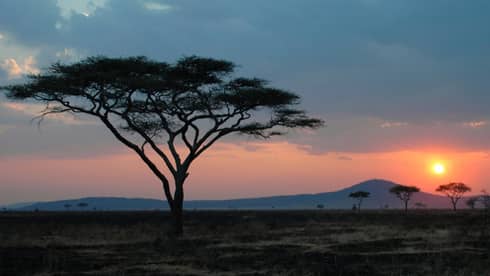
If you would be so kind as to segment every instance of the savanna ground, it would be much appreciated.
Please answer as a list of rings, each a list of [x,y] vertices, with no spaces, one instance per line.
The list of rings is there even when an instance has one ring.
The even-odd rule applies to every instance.
[[[190,211],[185,214],[185,236],[175,240],[166,237],[168,214],[161,212],[51,212],[16,213],[5,212],[0,214],[0,275],[440,275],[490,275],[490,228],[485,226],[482,212],[477,210],[460,212],[424,210],[414,211],[405,216],[399,211],[366,211],[359,214],[347,211],[318,210],[314,211]]]

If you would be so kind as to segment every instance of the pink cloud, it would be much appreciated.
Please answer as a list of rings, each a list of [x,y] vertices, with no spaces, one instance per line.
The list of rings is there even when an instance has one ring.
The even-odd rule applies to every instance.
[[[28,74],[36,74],[40,72],[40,71],[36,66],[36,61],[34,57],[32,56],[28,56],[20,65],[15,58],[8,58],[4,60],[4,61],[1,65],[0,63],[0,68],[1,68],[6,71],[8,75],[8,79],[14,79],[19,78],[23,75]]]
[[[485,121],[469,121],[471,122],[467,122],[463,123],[463,126],[468,127],[475,128],[479,128],[483,127],[487,125],[487,122]]]

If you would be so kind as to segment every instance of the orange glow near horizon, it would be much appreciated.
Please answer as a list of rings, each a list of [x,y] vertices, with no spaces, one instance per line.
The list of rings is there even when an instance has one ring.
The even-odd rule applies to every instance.
[[[486,180],[490,177],[490,165],[488,153],[482,152],[446,152],[433,153],[422,151],[412,151],[357,153],[338,152],[316,154],[306,151],[303,147],[284,142],[270,143],[218,144],[194,163],[190,170],[190,175],[186,187],[186,199],[218,199],[326,192],[338,190],[374,178],[390,180],[403,185],[415,185],[425,192],[434,193],[437,186],[455,181],[467,183],[476,192],[489,188]],[[118,154],[110,154],[91,158],[71,159],[48,159],[32,156],[0,158],[0,203],[39,200],[51,200],[89,196],[114,196],[162,198],[161,184],[135,155],[127,150]],[[437,162],[444,166],[444,173],[435,175],[433,168]]]

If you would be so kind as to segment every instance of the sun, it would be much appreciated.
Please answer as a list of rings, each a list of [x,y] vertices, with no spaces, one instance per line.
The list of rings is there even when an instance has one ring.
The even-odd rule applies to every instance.
[[[445,166],[441,163],[435,163],[434,165],[433,163],[432,169],[433,173],[438,174],[436,175],[441,175],[445,173],[446,171],[446,170]]]

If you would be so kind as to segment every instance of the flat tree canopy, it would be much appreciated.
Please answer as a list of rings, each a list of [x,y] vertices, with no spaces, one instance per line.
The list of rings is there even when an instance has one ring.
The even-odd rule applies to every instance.
[[[370,192],[362,191],[357,191],[349,194],[349,197],[353,198],[358,200],[357,210],[360,211],[362,202],[364,198],[368,198],[370,196]]]
[[[183,58],[174,63],[159,62],[143,57],[113,58],[99,56],[90,58],[71,64],[54,63],[46,72],[39,75],[31,75],[25,84],[3,87],[10,99],[21,100],[32,100],[45,103],[46,108],[41,117],[51,114],[62,113],[85,114],[96,118],[109,129],[115,138],[137,154],[161,182],[165,195],[175,219],[176,233],[182,233],[182,211],[184,194],[183,186],[192,162],[219,139],[233,133],[263,138],[284,134],[287,128],[317,128],[323,125],[322,120],[309,117],[302,110],[295,108],[299,103],[299,96],[291,92],[269,86],[265,80],[254,78],[233,77],[235,65],[228,61],[193,56]]]
[[[404,203],[405,211],[406,213],[408,209],[408,202],[411,198],[413,193],[419,192],[420,190],[418,187],[414,186],[397,185],[392,187],[389,191],[394,194]]]
[[[368,198],[370,194],[370,192],[360,191],[356,191],[358,192],[353,192],[349,194],[349,197],[356,198]]]
[[[438,192],[445,194],[450,200],[452,204],[453,208],[453,210],[456,210],[458,201],[462,198],[464,194],[472,190],[471,189],[470,187],[463,183],[457,182],[452,182],[444,185],[440,185],[436,190]]]

